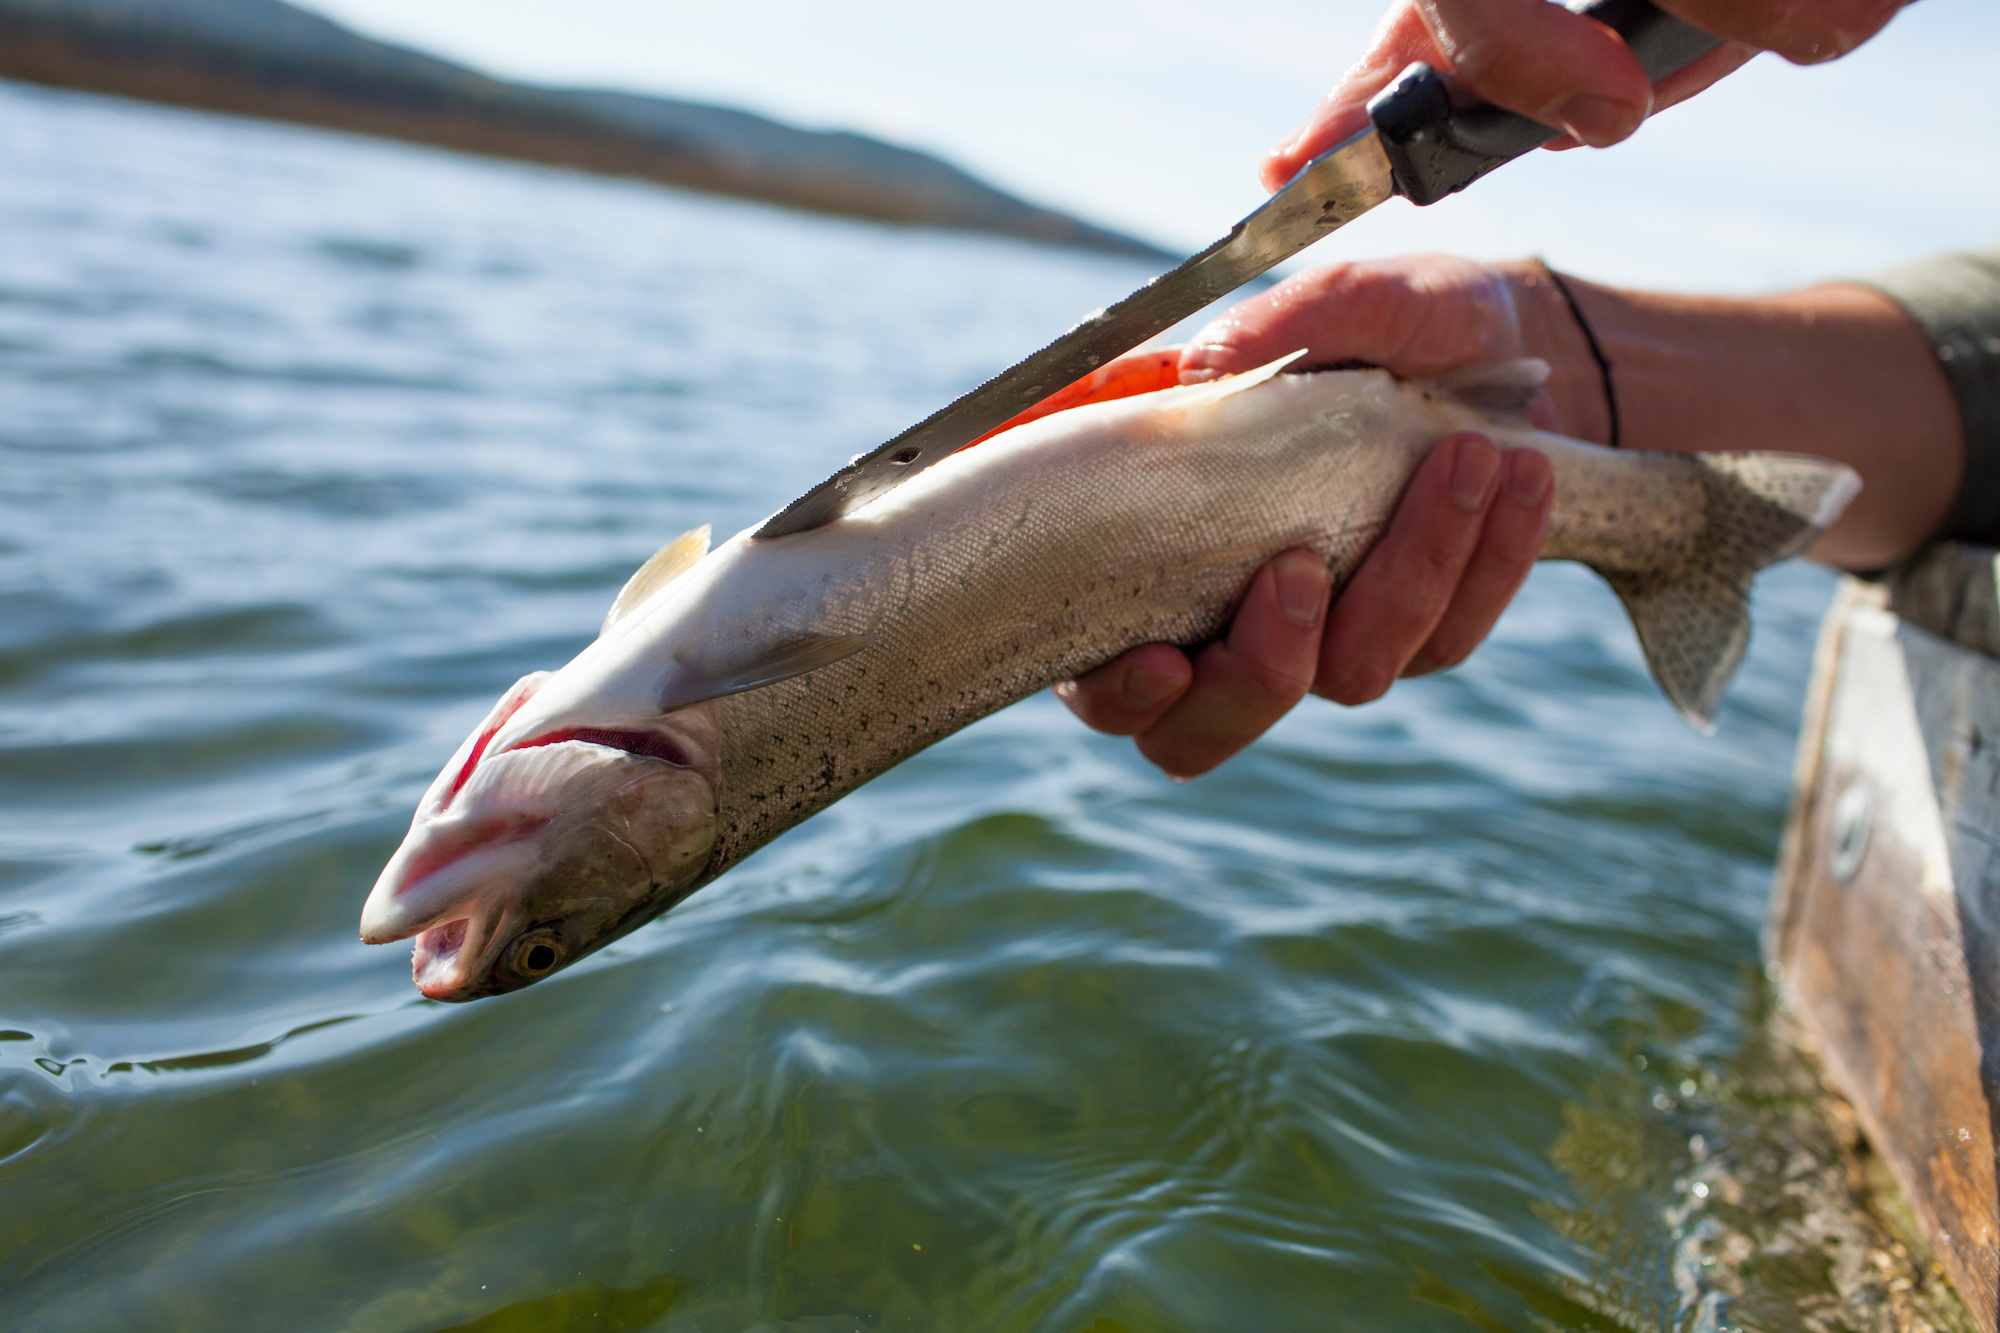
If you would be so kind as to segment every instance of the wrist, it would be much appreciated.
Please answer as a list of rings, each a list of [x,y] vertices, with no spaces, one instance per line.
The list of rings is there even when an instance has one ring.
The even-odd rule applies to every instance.
[[[1573,438],[1602,445],[1611,442],[1612,410],[1606,396],[1606,378],[1592,349],[1590,338],[1548,268],[1538,260],[1520,260],[1488,265],[1505,281],[1514,304],[1524,354],[1547,361],[1551,371],[1543,406],[1535,414],[1536,424]],[[1589,285],[1573,278],[1566,279],[1585,318],[1593,317],[1584,302],[1596,294]]]
[[[1964,464],[1963,435],[1947,381],[1923,333],[1885,295],[1865,287],[1838,283],[1752,299],[1625,291],[1566,276],[1565,281],[1604,353],[1617,396],[1623,448],[1663,452],[1773,450],[1814,454],[1850,464],[1864,477],[1864,491],[1810,554],[1850,568],[1878,568],[1903,557],[1936,531],[1953,499]],[[1604,444],[1609,428],[1602,383],[1585,338],[1554,284],[1527,263],[1504,266],[1517,304],[1525,352],[1550,361],[1549,423],[1573,437]]]

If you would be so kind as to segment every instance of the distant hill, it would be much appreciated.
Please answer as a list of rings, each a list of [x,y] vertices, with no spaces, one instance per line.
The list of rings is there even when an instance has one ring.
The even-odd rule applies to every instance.
[[[977,231],[1146,258],[1168,258],[1154,246],[1013,197],[934,157],[852,133],[807,131],[730,108],[611,91],[540,88],[504,82],[420,53],[371,40],[278,0],[0,0],[0,77],[378,135],[482,154],[646,179],[689,189],[895,223]]]

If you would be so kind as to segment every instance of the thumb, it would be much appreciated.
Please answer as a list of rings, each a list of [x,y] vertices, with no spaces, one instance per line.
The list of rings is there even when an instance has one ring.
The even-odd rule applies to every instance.
[[[1543,0],[1399,0],[1378,26],[1362,59],[1348,71],[1302,126],[1271,151],[1260,166],[1260,179],[1267,189],[1278,190],[1315,157],[1367,126],[1366,102],[1416,60],[1432,64],[1484,100],[1559,128],[1596,147],[1626,138],[1652,109],[1652,90],[1636,57],[1610,27]]]

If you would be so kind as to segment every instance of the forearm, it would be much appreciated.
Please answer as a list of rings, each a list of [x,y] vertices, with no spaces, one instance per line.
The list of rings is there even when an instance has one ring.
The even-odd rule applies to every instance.
[[[1877,568],[1903,558],[1938,532],[1952,506],[1965,465],[1963,430],[1952,388],[1925,333],[1887,296],[1863,285],[1829,284],[1769,297],[1736,299],[1630,292],[1571,279],[1567,281],[1613,369],[1622,447],[1666,451],[1784,450],[1836,459],[1857,468],[1866,487],[1840,521],[1810,552],[1817,559],[1849,568]],[[1566,303],[1538,269],[1523,264],[1510,270],[1528,347],[1558,367],[1550,392],[1561,429],[1602,442],[1610,426],[1597,367]]]

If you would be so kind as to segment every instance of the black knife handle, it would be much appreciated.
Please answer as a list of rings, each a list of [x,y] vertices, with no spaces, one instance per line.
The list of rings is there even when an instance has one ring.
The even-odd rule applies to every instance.
[[[1524,116],[1478,101],[1454,100],[1452,85],[1426,62],[1413,63],[1366,105],[1391,164],[1398,192],[1420,206],[1434,203],[1500,166],[1558,137],[1561,131]],[[1656,82],[1720,46],[1723,41],[1664,12],[1647,0],[1594,0],[1569,6],[1577,13],[1608,25],[1625,39],[1651,80]]]

